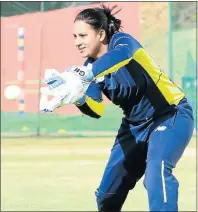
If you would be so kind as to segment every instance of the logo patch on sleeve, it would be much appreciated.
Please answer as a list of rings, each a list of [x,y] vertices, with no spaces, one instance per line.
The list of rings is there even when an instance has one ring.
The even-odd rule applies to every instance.
[[[101,77],[100,77],[95,80],[97,84],[98,83],[104,81],[104,76],[103,76]]]

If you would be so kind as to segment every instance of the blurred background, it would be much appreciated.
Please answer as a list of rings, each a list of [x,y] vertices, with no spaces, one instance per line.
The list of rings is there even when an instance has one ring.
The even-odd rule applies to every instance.
[[[11,1],[9,2],[1,2],[1,137],[6,139],[2,144],[3,179],[3,209],[10,210],[86,210],[95,210],[94,190],[99,182],[115,136],[119,127],[123,115],[121,110],[106,99],[105,113],[99,121],[82,115],[75,106],[66,106],[48,114],[41,114],[38,109],[40,94],[40,87],[44,85],[42,81],[45,69],[54,68],[61,72],[69,66],[84,64],[74,46],[72,30],[73,21],[78,12],[85,8],[98,6],[101,2],[67,2],[63,1],[57,2],[35,2]],[[123,31],[133,35],[155,59],[164,72],[184,91],[193,109],[195,119],[197,124],[196,88],[197,90],[196,60],[197,2],[105,2],[106,5],[112,6],[116,4],[122,9],[116,16],[122,20]],[[179,176],[186,181],[185,177],[191,179],[180,188],[191,197],[188,202],[183,195],[180,203],[183,211],[195,210],[196,204],[196,197],[195,136],[190,148],[186,153],[186,157],[178,170]],[[7,101],[4,96],[4,88],[9,85],[19,85],[24,92],[19,101]],[[127,202],[125,208],[129,210],[147,210],[146,195],[141,206]],[[141,197],[143,188],[138,187],[138,195],[133,197],[134,201]],[[186,164],[188,164],[189,174],[184,176],[183,171]],[[82,170],[80,176],[74,167],[78,167],[78,170]],[[76,202],[77,195],[79,199],[79,206]],[[87,179],[89,171],[94,170]],[[86,194],[89,200],[82,198]]]
[[[80,57],[74,46],[72,30],[72,26],[75,15],[83,8],[97,6],[96,2],[2,2],[1,7],[1,92],[3,94],[5,86],[13,84],[18,85],[24,89],[24,102],[17,102],[7,101],[1,94],[1,111],[2,127],[1,125],[2,136],[42,135],[63,135],[82,136],[92,134],[100,136],[115,133],[119,126],[122,113],[117,107],[112,105],[106,100],[106,107],[105,114],[98,122],[88,117],[82,117],[76,106],[70,106],[59,109],[52,114],[40,114],[38,110],[39,98],[39,88],[43,85],[42,81],[45,68],[55,68],[61,71],[74,64],[80,65],[84,62]],[[138,39],[149,52],[156,60],[164,72],[168,74],[172,80],[182,88],[193,108],[195,117],[196,117],[196,15],[196,2],[164,2],[159,3],[155,2],[123,2],[113,3],[113,2],[108,5],[118,4],[122,9],[118,16],[123,22],[123,30],[131,34]],[[56,125],[52,126],[52,121],[56,121]],[[79,123],[77,127],[76,121]]]

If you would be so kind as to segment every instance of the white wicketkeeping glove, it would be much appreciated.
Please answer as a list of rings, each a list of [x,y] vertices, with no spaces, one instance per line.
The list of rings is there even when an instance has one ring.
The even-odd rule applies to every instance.
[[[54,69],[47,69],[45,73],[44,82],[49,86],[41,88],[40,109],[41,111],[46,112],[51,112],[57,108],[66,104],[72,104],[74,103],[85,94],[85,89],[81,81],[77,75],[71,72],[64,71],[63,73],[59,73]],[[48,101],[48,96],[53,96],[52,100]]]
[[[70,72],[77,76],[78,76],[78,77],[81,81],[82,85],[84,86],[84,90],[86,91],[90,84],[94,79],[94,76],[92,72],[92,66],[91,64],[88,66],[72,66],[65,71],[66,72]]]
[[[51,112],[57,108],[61,105],[61,100],[57,97],[52,95],[52,93],[48,87],[41,87],[40,94],[40,111],[45,112]],[[50,100],[48,100],[49,95],[54,97]]]

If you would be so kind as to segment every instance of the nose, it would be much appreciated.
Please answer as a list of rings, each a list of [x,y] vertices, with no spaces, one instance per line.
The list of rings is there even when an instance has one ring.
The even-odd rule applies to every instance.
[[[81,40],[77,37],[75,39],[75,46],[78,47],[82,44]]]

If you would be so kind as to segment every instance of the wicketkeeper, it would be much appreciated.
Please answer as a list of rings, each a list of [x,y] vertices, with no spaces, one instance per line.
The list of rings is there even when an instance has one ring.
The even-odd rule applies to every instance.
[[[112,14],[112,10],[104,6],[101,8],[91,8],[81,11],[77,16],[74,22],[74,34],[75,44],[83,58],[87,58],[84,66],[73,66],[61,74],[53,70],[47,70],[45,77],[45,81],[49,87],[42,89],[41,111],[47,112],[55,110],[56,108],[66,104],[75,104],[79,109],[83,113],[94,118],[100,118],[104,112],[103,94],[116,105],[122,109],[124,114],[121,125],[112,148],[110,157],[103,175],[102,180],[96,192],[97,203],[99,211],[110,211],[115,212],[120,211],[129,191],[135,187],[137,181],[145,174],[144,181],[144,185],[147,191],[150,211],[178,211],[178,188],[179,184],[172,172],[182,155],[192,136],[194,125],[192,110],[185,97],[185,95],[176,84],[171,81],[168,77],[160,68],[149,54],[134,37],[124,32],[120,32],[121,21]],[[54,95],[55,98],[48,103],[47,99],[48,94]]]

